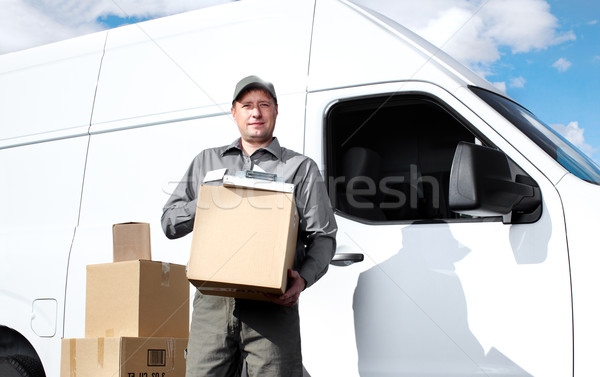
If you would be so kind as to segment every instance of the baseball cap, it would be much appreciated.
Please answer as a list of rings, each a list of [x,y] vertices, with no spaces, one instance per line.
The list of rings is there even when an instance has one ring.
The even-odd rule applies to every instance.
[[[262,89],[269,93],[275,100],[277,103],[277,98],[273,84],[265,81],[258,77],[253,75],[241,79],[236,85],[233,97],[233,101],[236,101],[240,94],[247,88],[254,87]]]

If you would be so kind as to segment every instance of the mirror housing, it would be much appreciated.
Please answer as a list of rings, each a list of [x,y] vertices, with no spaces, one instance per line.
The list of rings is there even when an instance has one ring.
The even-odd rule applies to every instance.
[[[534,222],[541,216],[541,194],[537,183],[528,176],[518,175],[513,178],[508,157],[502,151],[470,143],[460,142],[456,149],[451,169],[449,187],[449,206],[452,211],[462,214],[479,217],[492,216],[503,216],[505,222],[516,223]]]

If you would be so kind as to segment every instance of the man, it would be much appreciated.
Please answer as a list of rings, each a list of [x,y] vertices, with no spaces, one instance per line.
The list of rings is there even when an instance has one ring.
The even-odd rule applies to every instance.
[[[297,303],[301,292],[319,279],[326,271],[335,251],[337,226],[329,203],[327,193],[316,164],[307,157],[280,146],[278,140],[273,136],[278,110],[277,98],[273,85],[255,76],[249,76],[238,82],[234,92],[231,113],[242,137],[227,146],[204,150],[193,160],[186,174],[166,204],[161,221],[165,234],[170,238],[177,238],[192,232],[197,200],[197,190],[200,184],[219,184],[219,182],[201,183],[208,172],[226,167],[229,174],[258,167],[279,177],[284,177],[286,182],[294,184],[294,194],[300,218],[299,231],[293,270],[288,271],[288,284],[286,292],[280,296],[268,295],[269,301],[256,301],[204,295],[197,291],[195,296],[187,358],[186,377],[225,376],[239,376],[245,358],[249,376],[302,376],[302,367],[298,307]]]

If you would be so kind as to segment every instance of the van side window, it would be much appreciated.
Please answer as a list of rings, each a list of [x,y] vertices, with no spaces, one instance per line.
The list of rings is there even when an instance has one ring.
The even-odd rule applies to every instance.
[[[448,210],[448,183],[453,157],[458,141],[475,142],[475,136],[454,116],[435,99],[422,95],[386,95],[338,102],[332,106],[326,117],[326,171],[330,196],[337,213],[367,221],[382,222],[392,221],[452,219],[460,216]]]

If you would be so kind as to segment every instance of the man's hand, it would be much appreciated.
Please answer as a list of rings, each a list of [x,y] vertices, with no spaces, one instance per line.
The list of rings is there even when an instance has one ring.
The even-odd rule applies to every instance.
[[[288,269],[288,283],[286,292],[280,296],[269,294],[266,295],[269,300],[277,304],[287,306],[293,306],[298,300],[301,293],[304,289],[306,285],[306,281],[300,276],[298,272],[290,269]]]

